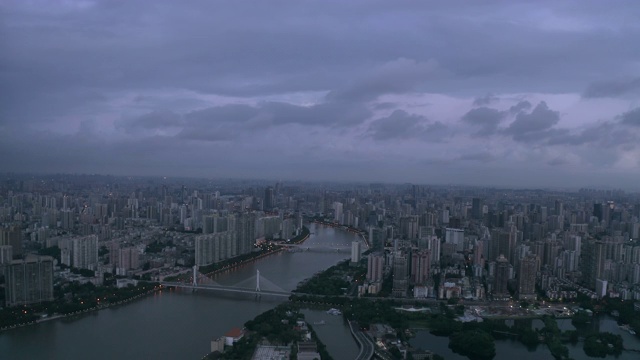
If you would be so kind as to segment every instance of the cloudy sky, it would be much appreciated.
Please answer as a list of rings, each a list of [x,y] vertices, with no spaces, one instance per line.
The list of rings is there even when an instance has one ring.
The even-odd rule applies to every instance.
[[[535,187],[618,187],[640,190],[640,3],[636,1],[279,1],[182,1],[0,0],[0,171],[255,178],[344,180]]]

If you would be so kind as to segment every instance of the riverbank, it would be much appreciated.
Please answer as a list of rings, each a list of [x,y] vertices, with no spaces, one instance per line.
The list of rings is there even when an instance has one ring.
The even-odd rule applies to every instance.
[[[163,285],[159,284],[144,292],[116,302],[111,303],[101,304],[62,314],[55,313],[44,317],[36,317],[35,313],[38,312],[25,307],[20,308],[25,314],[31,311],[35,314],[31,316],[35,318],[31,321],[0,327],[0,332],[38,324],[41,323],[59,319],[72,317],[84,314],[98,311],[126,304],[149,295],[165,289]]]

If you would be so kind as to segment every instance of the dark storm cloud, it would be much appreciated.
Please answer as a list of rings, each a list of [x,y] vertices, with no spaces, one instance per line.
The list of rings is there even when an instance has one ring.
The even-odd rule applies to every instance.
[[[497,159],[496,158],[493,154],[492,154],[488,152],[480,152],[476,153],[473,153],[465,154],[457,158],[457,160],[464,161],[469,161],[485,163],[491,162]]]
[[[475,99],[474,100],[473,105],[476,106],[483,106],[491,104],[491,103],[499,100],[500,99],[496,96],[492,94],[486,94],[485,96],[479,97]]]
[[[347,85],[344,89],[332,91],[327,95],[327,100],[352,101],[359,102],[373,100],[381,95],[388,94],[401,94],[414,91],[429,80],[429,76],[433,74],[437,68],[437,64],[432,61],[424,62],[420,62],[410,59],[400,58],[369,70],[363,75]]]
[[[619,117],[621,120],[622,124],[626,125],[635,126],[640,126],[640,107],[632,110],[623,114]]]
[[[235,104],[223,105],[195,111],[185,114],[181,123],[182,131],[178,134],[179,138],[195,140],[212,141],[230,140],[245,132],[261,131],[269,127],[293,124],[307,126],[316,126],[344,128],[359,124],[371,116],[371,112],[360,103],[329,102],[306,106],[297,105],[281,102],[263,102],[256,105]],[[153,113],[143,117],[149,124],[153,124]],[[164,127],[162,123],[157,127]]]
[[[572,132],[567,129],[555,129],[547,133],[547,139],[542,139],[549,145],[561,145],[580,146],[585,145],[599,147],[613,148],[628,144],[640,143],[640,139],[636,131],[631,131],[620,128],[618,123],[611,121],[608,121],[590,126],[580,131]]]
[[[640,77],[634,77],[636,78],[614,80],[608,81],[597,82],[589,85],[583,95],[586,98],[591,98],[614,97],[629,94],[636,94],[640,93]]]
[[[485,107],[473,108],[462,117],[462,121],[468,124],[479,128],[480,130],[475,134],[479,136],[487,136],[492,135],[496,132],[501,121],[505,119],[507,114],[506,112],[491,108]]]
[[[125,131],[130,132],[137,130],[151,130],[172,127],[181,127],[184,123],[182,116],[171,111],[154,111],[133,119],[117,122],[116,125],[119,128],[125,129]]]
[[[567,164],[568,162],[567,160],[560,157],[557,157],[548,161],[547,160],[547,164],[551,166],[563,166]]]
[[[457,93],[471,91],[570,91],[589,74],[603,68],[626,70],[625,59],[640,57],[640,50],[626,45],[638,35],[638,28],[631,27],[619,32],[595,31],[545,30],[500,19],[508,9],[490,2],[468,6],[421,4],[390,4],[378,1],[328,2],[323,4],[308,2],[295,3],[278,1],[262,4],[203,2],[187,6],[171,1],[155,1],[152,7],[146,1],[98,2],[73,7],[73,2],[43,2],[35,5],[19,2],[6,6],[0,45],[1,85],[0,111],[8,115],[6,119],[18,118],[26,109],[40,109],[40,113],[23,116],[21,121],[37,121],[52,110],[69,108],[54,94],[77,94],[67,97],[69,104],[75,104],[83,92],[94,91],[99,94],[154,88],[180,88],[200,92],[242,96],[253,96],[300,91],[332,91],[335,98],[361,100],[374,98],[382,93],[400,93],[417,89],[434,92]],[[554,10],[566,17],[591,16],[589,9],[602,6],[580,2],[567,4]],[[614,7],[596,10],[599,14],[620,11]],[[601,47],[596,57],[592,53],[594,41]],[[514,13],[528,5],[524,3],[513,6]],[[357,18],[359,26],[351,26]]]
[[[341,127],[356,125],[367,119],[372,114],[364,105],[356,102],[331,101],[309,106],[302,106],[281,102],[266,102],[260,106],[260,113],[268,124],[280,125],[287,124],[316,125],[334,126]]]
[[[396,140],[417,139],[425,141],[442,141],[447,135],[447,127],[443,124],[439,122],[431,123],[426,117],[414,114],[410,114],[402,110],[395,110],[391,115],[376,120],[371,123],[368,130],[369,136],[376,140]]]
[[[512,135],[515,141],[538,141],[548,136],[551,128],[558,123],[560,119],[560,115],[558,111],[551,110],[543,100],[529,113],[521,112],[517,114],[515,119],[504,132],[511,135]]]
[[[549,130],[543,133],[539,140],[549,145],[590,146],[598,148],[622,148],[631,146],[633,148],[640,144],[640,129],[634,128],[640,125],[640,111],[636,109],[618,116],[611,120],[605,121],[590,125],[580,130],[558,129]],[[630,125],[632,128],[626,127],[620,125]]]
[[[532,104],[528,101],[524,100],[519,102],[515,105],[511,106],[509,110],[511,114],[516,114],[524,110],[529,110],[532,106]]]
[[[374,105],[374,109],[379,110],[383,110],[392,109],[398,106],[397,104],[389,102],[383,102]]]

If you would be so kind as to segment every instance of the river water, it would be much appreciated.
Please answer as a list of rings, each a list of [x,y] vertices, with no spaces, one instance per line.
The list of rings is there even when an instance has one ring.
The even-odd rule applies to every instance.
[[[284,298],[271,298],[264,296],[258,301],[251,295],[236,295],[221,292],[167,290],[131,303],[76,317],[56,320],[0,333],[0,359],[200,359],[209,352],[211,339],[221,336],[233,327],[241,327],[247,321],[282,302]],[[350,246],[356,235],[340,230],[311,224],[310,229],[312,234],[304,244],[310,251],[292,253],[284,252],[255,261],[229,272],[217,275],[215,281],[221,284],[255,288],[255,270],[260,270],[261,277],[260,286],[264,290],[280,288],[291,291],[302,281],[348,257],[349,253],[312,249],[329,245]],[[324,319],[327,324],[314,327],[329,351],[337,359],[349,359],[358,352],[357,345],[341,322],[341,317],[332,318],[320,311],[307,311],[310,322]]]

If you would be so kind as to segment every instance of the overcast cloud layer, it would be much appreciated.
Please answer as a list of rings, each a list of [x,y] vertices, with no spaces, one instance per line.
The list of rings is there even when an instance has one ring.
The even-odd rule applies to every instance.
[[[101,173],[107,174],[376,181],[528,187],[619,187],[638,190],[640,179],[640,4],[636,1],[319,1],[2,1],[0,4],[0,171]]]

